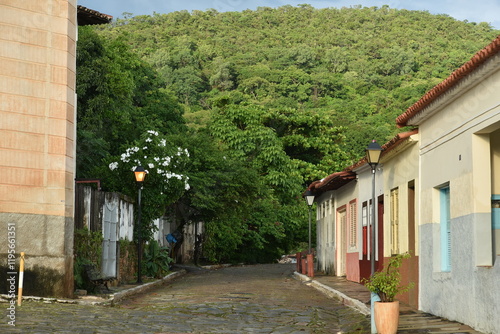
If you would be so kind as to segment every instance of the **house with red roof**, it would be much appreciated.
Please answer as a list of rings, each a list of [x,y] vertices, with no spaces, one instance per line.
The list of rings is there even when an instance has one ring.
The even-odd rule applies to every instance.
[[[409,252],[413,255],[402,267],[403,283],[414,281],[417,287],[398,299],[423,311],[466,324],[484,333],[500,333],[500,217],[500,35],[441,83],[434,87],[396,119],[396,125],[415,129],[399,134],[383,146],[380,162],[375,171],[375,188],[371,182],[373,176],[366,160],[362,159],[352,166],[311,184],[308,189],[314,193],[317,206],[317,269],[358,282],[371,273],[367,266],[372,252],[370,242],[373,232],[377,241],[374,250],[377,270],[393,255]],[[375,220],[370,216],[375,204]]]
[[[429,92],[396,119],[398,126],[418,127],[420,135],[419,148],[419,161],[420,175],[418,189],[419,202],[420,294],[420,309],[436,315],[461,322],[487,333],[500,333],[500,214],[500,141],[500,35],[490,44],[478,52],[467,62]]]
[[[314,194],[317,205],[317,269],[336,276],[345,276],[349,281],[360,282],[371,275],[372,253],[375,270],[381,270],[392,255],[400,254],[410,251],[414,255],[410,261],[405,261],[403,269],[403,281],[409,281],[412,274],[418,273],[418,228],[416,222],[417,197],[415,195],[415,185],[418,179],[418,145],[418,131],[414,130],[399,134],[382,146],[382,154],[374,175],[365,157],[341,172],[334,173],[322,180],[313,182],[308,189]],[[418,307],[418,288],[399,297],[401,300],[415,307]],[[375,178],[375,188],[373,189],[373,178]],[[374,237],[375,244],[371,244]],[[373,190],[375,202],[373,203]]]

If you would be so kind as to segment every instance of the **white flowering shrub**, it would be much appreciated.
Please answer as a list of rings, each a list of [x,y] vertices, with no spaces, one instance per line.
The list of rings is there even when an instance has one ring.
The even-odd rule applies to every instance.
[[[146,136],[142,139],[150,146],[136,146],[128,148],[120,157],[120,161],[114,161],[109,164],[109,168],[112,172],[121,166],[133,172],[137,166],[141,166],[145,168],[147,174],[146,178],[155,178],[155,182],[160,181],[164,186],[168,186],[172,179],[182,182],[185,190],[189,190],[190,187],[188,182],[189,178],[182,174],[176,172],[185,162],[189,157],[189,153],[187,149],[183,149],[179,147],[169,156],[167,152],[172,150],[167,148],[167,142],[165,138],[160,138],[158,132],[153,130],[148,130]]]
[[[154,226],[153,220],[163,215],[166,206],[174,202],[190,189],[189,177],[183,173],[189,160],[189,153],[187,149],[170,144],[166,137],[153,130],[149,130],[132,146],[128,148],[120,155],[110,159],[108,165],[109,169],[107,173],[111,179],[103,181],[113,188],[132,196],[137,195],[137,190],[134,186],[135,181],[134,172],[137,166],[141,166],[145,169],[147,174],[143,183],[142,200],[142,235],[144,240],[151,238]]]

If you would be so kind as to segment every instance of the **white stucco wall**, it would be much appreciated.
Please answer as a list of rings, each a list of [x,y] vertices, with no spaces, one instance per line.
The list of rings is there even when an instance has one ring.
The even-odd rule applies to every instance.
[[[481,72],[481,82],[455,96],[450,96],[435,114],[429,118],[420,122],[419,129],[421,137],[420,152],[421,175],[420,179],[420,308],[424,311],[467,324],[485,333],[500,333],[500,258],[492,255],[491,206],[492,173],[499,173],[491,170],[489,134],[500,127],[500,66],[496,64],[493,69]],[[442,272],[440,263],[439,186],[449,183],[450,191],[451,238],[451,272]]]
[[[335,228],[335,199],[333,190],[323,194],[316,199],[317,205],[317,211],[315,216],[313,212],[313,220],[316,216],[316,243],[317,269],[328,274],[334,274],[335,270],[335,235],[336,237]]]
[[[371,167],[368,165],[363,165],[362,167],[356,170],[358,177],[357,181],[359,189],[358,200],[358,212],[359,222],[358,226],[359,236],[359,245],[362,245],[362,208],[364,202],[371,203],[373,192],[373,176]],[[384,193],[384,181],[385,165],[381,163],[376,167],[375,178],[375,196],[376,200],[375,211],[375,217],[378,217],[378,208],[377,201],[378,197]],[[378,247],[375,248],[375,260],[378,261],[383,255],[378,253]],[[371,219],[372,211],[368,205],[367,225]],[[367,240],[368,244],[368,248],[370,250],[371,238],[368,234]],[[359,258],[363,258],[362,250],[362,246],[359,250]],[[375,230],[375,237],[378,241],[378,227]],[[370,252],[368,252],[367,258],[370,259]],[[376,220],[376,227],[380,223]]]
[[[340,273],[339,268],[340,261],[345,261],[345,256],[340,256],[338,249],[340,241],[340,236],[339,227],[337,221],[337,209],[348,204],[358,197],[358,182],[354,180],[337,190],[326,192],[316,198],[317,208],[316,222],[317,226],[316,236],[317,240],[317,250],[318,270],[324,271],[330,274],[337,275],[341,275],[346,273]],[[323,209],[323,204],[326,208]]]

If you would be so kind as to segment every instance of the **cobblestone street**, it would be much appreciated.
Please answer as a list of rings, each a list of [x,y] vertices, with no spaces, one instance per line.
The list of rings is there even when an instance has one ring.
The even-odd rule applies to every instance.
[[[16,311],[16,327],[8,326],[6,315],[0,326],[0,332],[15,333],[369,333],[369,319],[357,312],[340,304],[336,299],[327,298],[321,293],[304,285],[292,277],[295,265],[280,265],[276,264],[225,268],[217,270],[195,270],[159,288],[123,301],[115,307],[65,304],[49,304],[38,302],[25,302]],[[2,304],[7,308],[8,304]]]

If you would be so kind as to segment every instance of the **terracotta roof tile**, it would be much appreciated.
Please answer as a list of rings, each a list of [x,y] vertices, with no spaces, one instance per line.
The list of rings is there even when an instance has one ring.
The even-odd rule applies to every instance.
[[[475,54],[471,59],[456,70],[446,79],[434,87],[424,95],[414,104],[410,107],[402,114],[396,118],[396,123],[398,127],[406,126],[409,120],[420,112],[438,98],[457,84],[462,79],[478,68],[490,58],[500,52],[500,35],[487,46]]]

